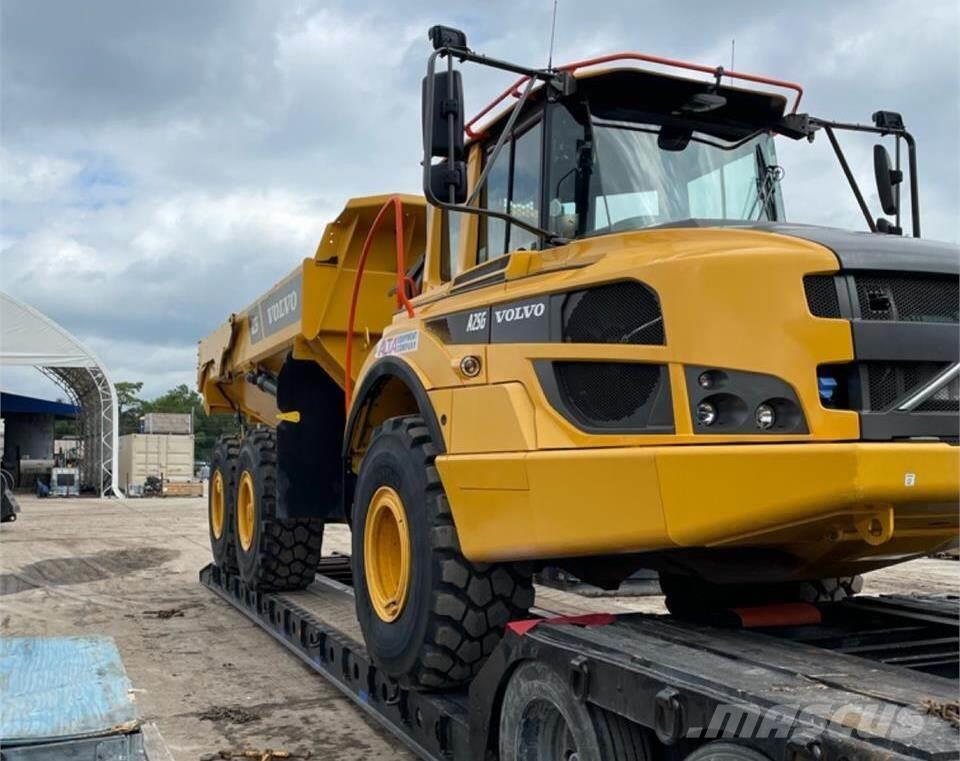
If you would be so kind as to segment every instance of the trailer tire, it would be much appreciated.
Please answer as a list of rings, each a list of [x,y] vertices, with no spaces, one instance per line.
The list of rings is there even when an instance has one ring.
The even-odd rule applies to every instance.
[[[462,555],[451,512],[433,461],[438,452],[421,417],[407,416],[391,418],[375,430],[360,467],[352,515],[352,566],[358,619],[371,658],[384,673],[416,689],[445,689],[463,684],[473,678],[501,638],[505,623],[526,615],[533,602],[532,570],[518,564],[473,564]]]
[[[234,547],[234,530],[233,521],[237,462],[240,445],[239,436],[221,436],[216,445],[212,454],[208,487],[208,530],[214,562],[220,568],[230,573],[237,573],[237,559]]]
[[[500,708],[499,737],[499,761],[547,760],[569,758],[575,753],[578,761],[645,761],[652,756],[648,733],[640,726],[614,713],[595,707],[575,697],[569,686],[553,668],[539,661],[527,661],[518,667],[508,682]]]
[[[248,435],[241,446],[237,465],[233,523],[238,573],[244,582],[255,589],[279,591],[305,589],[313,580],[321,556],[323,521],[310,519],[281,519],[277,517],[277,452],[275,431],[259,427]]]
[[[715,741],[702,746],[686,757],[684,761],[770,761],[768,756],[750,747],[729,742],[721,741]]]

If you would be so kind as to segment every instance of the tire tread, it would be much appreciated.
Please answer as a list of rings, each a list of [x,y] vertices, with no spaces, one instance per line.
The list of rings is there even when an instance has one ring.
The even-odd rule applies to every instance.
[[[277,460],[276,431],[259,426],[248,435],[243,446],[250,450],[257,472],[254,477],[261,480],[261,498],[257,508],[257,516],[261,524],[256,562],[254,566],[254,578],[246,580],[255,588],[266,591],[288,591],[304,589],[313,581],[321,557],[323,528],[323,521],[311,519],[281,519],[277,517]]]

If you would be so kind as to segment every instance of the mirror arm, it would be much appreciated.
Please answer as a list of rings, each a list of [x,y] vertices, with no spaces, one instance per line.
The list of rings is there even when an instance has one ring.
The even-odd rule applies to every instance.
[[[877,227],[844,154],[836,138],[831,124],[821,124],[829,140],[843,171],[871,232],[876,233]]]
[[[870,125],[836,122],[810,116],[807,121],[813,129],[823,128],[830,135],[828,128],[839,129],[877,134],[881,136],[892,135],[903,138],[907,144],[908,150],[908,163],[910,178],[912,233],[913,237],[920,238],[920,220],[919,197],[917,173],[916,141],[910,132],[905,129],[882,128]],[[831,138],[831,142],[835,142],[835,138]]]
[[[905,130],[901,133],[908,146],[908,159],[910,179],[911,207],[912,229],[913,237],[920,238],[920,221],[919,198],[917,171],[916,143],[912,135]]]
[[[430,182],[430,172],[432,152],[432,130],[424,130],[423,157],[422,161],[423,171],[423,191],[428,203],[443,210],[468,213],[480,216],[494,217],[515,225],[551,243],[558,244],[567,243],[565,239],[549,231],[526,222],[506,213],[455,204],[443,201],[434,195]],[[424,124],[433,124],[434,76],[437,56],[444,55],[448,56],[448,71],[452,66],[452,57],[456,56],[462,59],[486,62],[492,60],[463,51],[440,47],[429,56],[427,70],[426,111]],[[530,73],[518,67],[513,67],[508,70]],[[452,93],[447,94],[452,97]]]
[[[448,127],[448,143],[449,147],[448,158],[449,166],[452,168],[456,166],[455,136],[456,126],[456,120],[447,114],[446,118]],[[454,101],[453,60],[451,56],[447,56],[447,97],[448,101]],[[456,201],[456,190],[455,186],[451,184],[448,188],[448,202],[453,205]],[[448,109],[445,105],[444,110]]]
[[[896,208],[895,223],[896,228],[901,229],[901,215],[902,211],[901,206],[901,187],[902,183],[901,154],[901,135],[895,135],[895,170],[900,179],[896,183],[894,187]]]

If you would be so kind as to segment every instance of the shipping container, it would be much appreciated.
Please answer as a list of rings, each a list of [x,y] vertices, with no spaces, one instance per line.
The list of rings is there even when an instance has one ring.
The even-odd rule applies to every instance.
[[[130,434],[120,437],[119,458],[119,482],[121,490],[137,493],[149,477],[161,478],[167,482],[188,482],[193,480],[194,446],[194,435],[160,434]]]
[[[191,414],[183,413],[159,413],[153,412],[140,417],[140,432],[146,434],[193,434]]]

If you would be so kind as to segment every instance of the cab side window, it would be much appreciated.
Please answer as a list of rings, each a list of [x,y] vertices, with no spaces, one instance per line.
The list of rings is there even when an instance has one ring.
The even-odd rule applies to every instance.
[[[511,159],[511,143],[504,145],[489,173],[484,191],[485,201],[482,205],[488,209],[505,213],[508,212],[510,163]],[[480,223],[481,230],[477,260],[478,264],[503,255],[507,249],[507,225],[502,219],[491,217],[482,217]]]
[[[488,176],[482,204],[487,209],[508,213],[533,225],[539,225],[541,153],[542,125],[538,122],[521,132],[516,132],[511,140],[504,144]],[[504,220],[487,217],[481,221],[477,259],[478,264],[522,248],[529,249],[537,242],[537,236],[516,225],[507,224]]]

